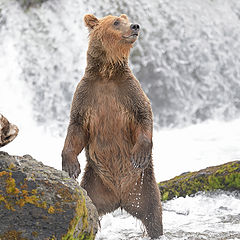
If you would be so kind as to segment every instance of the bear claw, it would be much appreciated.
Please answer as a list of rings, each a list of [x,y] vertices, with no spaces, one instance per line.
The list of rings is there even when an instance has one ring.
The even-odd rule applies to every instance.
[[[74,163],[65,163],[65,165],[63,161],[63,163],[62,170],[67,172],[70,175],[68,176],[74,179],[77,179],[79,175],[81,172],[80,165],[78,161]]]
[[[137,169],[135,168],[145,169],[149,163],[150,159],[151,159],[151,155],[147,155],[143,156],[135,157],[137,156],[131,156],[131,161],[133,165],[134,168]]]

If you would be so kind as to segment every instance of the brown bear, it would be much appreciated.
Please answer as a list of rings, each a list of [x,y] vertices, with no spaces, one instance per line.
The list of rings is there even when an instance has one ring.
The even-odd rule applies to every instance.
[[[143,91],[138,80],[133,75],[128,65],[128,59],[130,50],[139,35],[139,25],[130,23],[127,16],[123,14],[119,17],[113,16],[107,16],[98,20],[94,15],[85,15],[84,20],[89,30],[89,45],[87,53],[87,64],[83,78],[79,83],[75,92],[71,108],[70,122],[62,154],[62,168],[69,173],[70,177],[77,178],[80,173],[80,165],[77,158],[78,154],[85,148],[87,163],[81,185],[87,192],[101,215],[111,212],[120,207],[143,222],[150,238],[156,238],[163,234],[162,223],[162,213],[159,190],[154,175],[152,157],[152,140],[153,122],[150,101]]]

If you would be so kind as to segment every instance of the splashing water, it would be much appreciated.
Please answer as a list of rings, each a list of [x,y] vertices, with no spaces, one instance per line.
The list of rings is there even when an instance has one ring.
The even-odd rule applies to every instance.
[[[194,197],[179,198],[175,200],[171,200],[163,204],[163,214],[164,236],[158,239],[161,240],[223,240],[240,240],[240,230],[239,226],[240,222],[240,198],[239,193],[230,193],[219,191],[218,192],[207,194],[200,193]],[[143,237],[143,229],[140,222],[130,216],[125,212],[121,213],[118,209],[117,211],[104,217],[101,223],[102,227],[96,238],[98,240],[112,239],[121,240],[134,239],[149,240],[149,237]]]
[[[144,173],[144,169],[141,174],[141,183],[140,181],[141,187],[143,185]]]

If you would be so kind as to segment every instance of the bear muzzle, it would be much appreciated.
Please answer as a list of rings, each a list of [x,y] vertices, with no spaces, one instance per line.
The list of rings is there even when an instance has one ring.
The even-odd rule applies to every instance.
[[[137,38],[139,34],[140,26],[139,24],[131,24],[130,27],[130,31],[128,35],[123,35],[122,37],[125,39],[130,41],[131,43],[135,41]]]
[[[129,36],[134,37],[138,37],[139,32],[140,28],[140,25],[138,24],[132,24],[131,23],[130,28],[132,32],[133,33]]]

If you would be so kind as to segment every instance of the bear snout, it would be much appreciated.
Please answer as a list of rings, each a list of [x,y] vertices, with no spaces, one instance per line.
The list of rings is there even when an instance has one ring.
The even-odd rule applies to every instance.
[[[138,33],[140,29],[140,25],[138,24],[131,24],[130,27],[130,29],[137,33]]]

